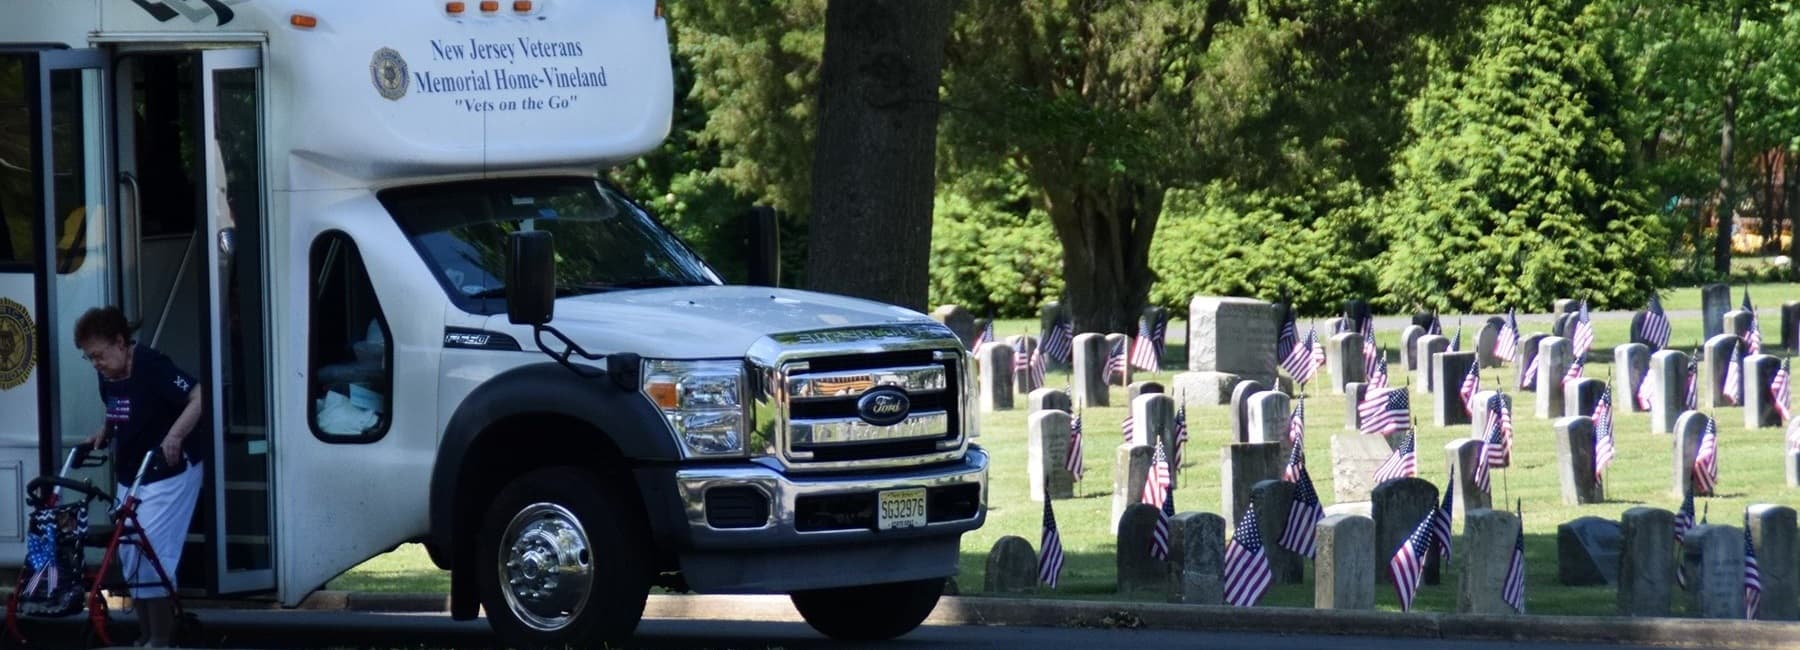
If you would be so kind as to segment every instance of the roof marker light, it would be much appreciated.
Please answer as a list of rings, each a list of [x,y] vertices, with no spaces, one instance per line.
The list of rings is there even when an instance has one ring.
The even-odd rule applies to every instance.
[[[456,2],[447,2],[445,6],[446,13],[453,15],[462,15],[466,9],[466,4],[463,2]]]
[[[499,8],[499,4],[498,0],[484,0],[479,3],[480,12],[492,14],[498,12]]]
[[[294,27],[305,29],[311,29],[316,27],[318,23],[316,17],[307,14],[299,13],[295,13],[290,16],[290,25]]]
[[[518,13],[530,13],[533,8],[533,2],[530,0],[515,0],[512,4],[513,10]]]

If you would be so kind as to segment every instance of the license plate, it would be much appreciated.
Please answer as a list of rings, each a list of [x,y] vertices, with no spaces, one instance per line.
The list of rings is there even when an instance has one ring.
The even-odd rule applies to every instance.
[[[905,489],[878,492],[878,530],[920,527],[927,525],[927,492],[925,488]]]

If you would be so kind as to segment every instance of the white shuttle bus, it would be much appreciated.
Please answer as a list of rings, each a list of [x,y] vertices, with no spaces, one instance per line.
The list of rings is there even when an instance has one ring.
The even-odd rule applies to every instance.
[[[121,305],[138,338],[202,379],[214,452],[178,576],[185,594],[273,598],[291,607],[347,569],[407,542],[421,542],[450,577],[455,618],[485,617],[509,645],[575,644],[630,635],[652,586],[708,593],[787,593],[812,626],[835,638],[887,638],[919,625],[956,569],[960,536],[984,523],[988,456],[975,444],[971,354],[949,329],[912,310],[860,300],[758,286],[732,286],[599,172],[653,150],[668,135],[674,98],[667,26],[653,0],[0,0],[0,558],[14,566],[24,558],[24,483],[55,471],[64,450],[92,435],[104,416],[94,371],[71,340],[74,318],[95,305]]]

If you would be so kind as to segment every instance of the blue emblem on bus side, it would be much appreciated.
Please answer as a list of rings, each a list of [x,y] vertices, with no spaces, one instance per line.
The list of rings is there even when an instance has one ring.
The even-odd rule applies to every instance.
[[[408,90],[409,83],[407,63],[398,52],[390,48],[383,47],[375,52],[370,63],[371,81],[380,95],[388,100],[397,100],[405,96]]]

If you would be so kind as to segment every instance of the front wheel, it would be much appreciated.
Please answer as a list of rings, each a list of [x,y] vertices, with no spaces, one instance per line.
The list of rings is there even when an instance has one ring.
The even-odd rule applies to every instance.
[[[492,628],[504,644],[525,647],[585,646],[599,642],[615,642],[630,637],[641,617],[649,589],[648,554],[642,539],[645,532],[615,490],[611,490],[591,472],[568,466],[533,471],[512,482],[497,496],[483,520],[477,565],[482,602]]]
[[[915,581],[796,592],[791,595],[792,602],[807,623],[820,633],[837,640],[869,641],[890,639],[910,632],[922,623],[935,607],[944,587],[945,577]]]

